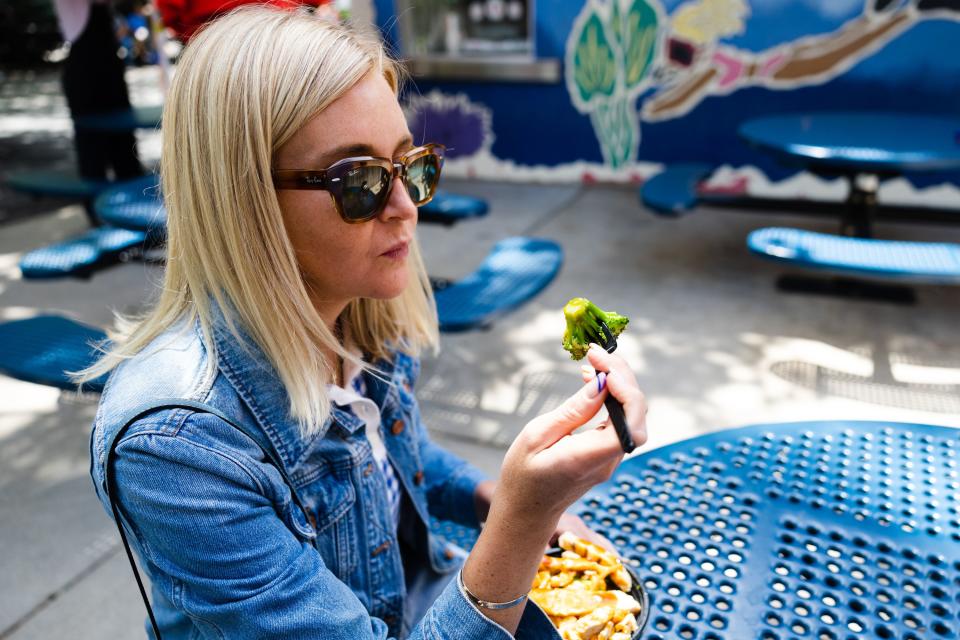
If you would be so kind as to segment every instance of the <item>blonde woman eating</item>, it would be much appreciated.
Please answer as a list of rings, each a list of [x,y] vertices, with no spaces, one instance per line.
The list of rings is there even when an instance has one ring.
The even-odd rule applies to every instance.
[[[116,334],[111,349],[85,376],[113,371],[101,401],[91,442],[92,474],[99,497],[124,534],[152,586],[147,633],[167,639],[221,638],[364,639],[395,637],[442,639],[557,638],[545,614],[525,600],[544,548],[560,528],[589,536],[582,522],[563,512],[592,486],[609,478],[623,455],[614,429],[600,428],[570,434],[595,416],[609,392],[622,402],[636,442],[645,442],[645,399],[625,361],[594,348],[583,386],[562,405],[528,423],[505,455],[499,483],[484,480],[477,470],[430,441],[413,394],[420,352],[438,346],[436,311],[416,239],[417,207],[432,198],[442,166],[443,146],[414,142],[397,100],[400,71],[375,39],[298,11],[248,6],[228,14],[194,36],[181,58],[163,115],[161,180],[169,218],[167,266],[159,298],[151,311]],[[484,527],[470,555],[428,533],[430,517]]]

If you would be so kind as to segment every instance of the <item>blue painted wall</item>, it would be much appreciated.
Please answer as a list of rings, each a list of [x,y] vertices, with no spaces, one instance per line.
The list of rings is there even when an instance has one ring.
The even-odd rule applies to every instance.
[[[956,0],[956,10],[939,12],[936,19],[924,17],[837,76],[822,83],[789,88],[746,87],[725,95],[709,95],[687,113],[666,121],[646,122],[638,114],[640,138],[636,161],[666,163],[691,160],[761,167],[773,179],[793,173],[741,142],[735,133],[742,120],[769,113],[839,109],[853,109],[944,114],[960,118],[960,0]],[[566,83],[538,84],[435,82],[419,80],[409,90],[425,94],[437,88],[445,94],[466,93],[472,102],[488,106],[492,112],[493,156],[527,165],[553,166],[578,160],[599,163],[605,162],[590,117],[574,108]],[[716,45],[759,53],[815,34],[832,34],[865,12],[864,0],[747,0],[749,7],[743,33],[719,39]],[[537,3],[536,56],[564,59],[568,36],[585,2],[553,0]],[[391,0],[375,0],[378,23],[382,30],[396,19]],[[949,179],[960,184],[960,175],[931,175],[914,182],[920,186]],[[669,16],[682,4],[679,0],[662,0],[662,9]],[[385,37],[400,49],[396,29],[388,29]],[[652,86],[637,98],[640,105],[658,90]],[[895,11],[908,2],[895,0]]]

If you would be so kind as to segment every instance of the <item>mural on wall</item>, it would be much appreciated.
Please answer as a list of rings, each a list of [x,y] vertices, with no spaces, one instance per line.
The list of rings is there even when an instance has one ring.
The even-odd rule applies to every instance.
[[[738,126],[747,118],[788,111],[841,110],[960,113],[960,0],[583,0],[549,3],[550,10],[537,12],[536,57],[564,61],[560,83],[471,81],[420,78],[404,99],[413,134],[453,146],[445,172],[450,176],[565,183],[580,181],[642,182],[672,162],[704,162],[717,166],[707,189],[769,197],[802,197],[815,190],[818,197],[843,199],[846,183],[799,172],[744,144],[737,136]],[[956,206],[960,174],[909,177],[884,182],[880,195],[888,202]],[[377,0],[381,27],[388,35],[395,15],[392,0]]]
[[[403,109],[409,128],[416,141],[443,141],[447,148],[446,158],[452,160],[459,158],[489,154],[494,138],[491,125],[492,119],[491,109],[481,104],[473,103],[465,93],[445,94],[438,90],[434,90],[424,95],[419,94],[408,97],[404,102]]]
[[[842,74],[924,19],[960,19],[960,0],[868,0],[861,15],[851,19],[834,32],[799,38],[761,51],[744,50],[723,42],[728,37],[744,35],[751,8],[746,0],[691,0],[680,5],[668,17],[658,0],[587,0],[572,27],[566,46],[566,82],[571,101],[579,112],[589,114],[606,163],[616,168],[635,161],[640,142],[639,123],[663,121],[685,116],[708,96],[726,95],[747,87],[787,90],[826,82]],[[648,88],[653,89],[637,103],[636,98]]]
[[[650,84],[650,72],[657,48],[658,27],[662,20],[662,9],[643,0],[624,1],[613,0],[607,5],[590,0],[575,21],[569,38],[565,74],[567,86],[573,103],[579,112],[588,114],[601,145],[604,161],[615,168],[635,162],[639,143],[639,128],[634,106],[636,99]]]

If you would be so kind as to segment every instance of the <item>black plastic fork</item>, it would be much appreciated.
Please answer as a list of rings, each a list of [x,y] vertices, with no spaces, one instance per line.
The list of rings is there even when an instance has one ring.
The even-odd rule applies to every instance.
[[[624,453],[631,453],[636,447],[629,430],[622,404],[609,392],[604,403],[614,427]],[[600,346],[609,353],[613,353],[617,347],[617,340],[605,322],[600,321]]]

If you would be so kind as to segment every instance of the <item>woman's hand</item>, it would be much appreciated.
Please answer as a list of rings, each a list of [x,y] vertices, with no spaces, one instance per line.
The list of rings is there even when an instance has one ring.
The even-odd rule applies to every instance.
[[[618,557],[620,556],[619,552],[613,544],[607,538],[600,534],[595,532],[578,516],[569,512],[565,512],[560,518],[553,536],[551,537],[549,545],[553,548],[557,546],[558,539],[561,534],[568,532],[580,538],[601,546],[610,551]]]
[[[526,520],[542,518],[556,522],[564,511],[593,486],[609,479],[624,455],[614,430],[606,420],[599,428],[574,432],[592,419],[600,409],[607,393],[612,393],[622,404],[634,440],[639,446],[646,442],[646,402],[633,372],[621,357],[608,353],[594,345],[588,353],[589,364],[596,372],[579,391],[558,408],[532,420],[518,436],[506,454],[494,501],[502,501],[499,507]]]
[[[559,536],[565,532],[569,532],[581,538],[602,546],[619,556],[619,552],[607,538],[591,530],[581,517],[569,512],[565,512],[561,515],[554,532],[549,542],[549,546],[556,547]],[[488,480],[482,482],[478,485],[474,495],[475,508],[478,520],[483,523],[487,518],[494,493],[495,493],[496,483]],[[593,378],[593,369],[589,366],[590,372],[587,378]]]
[[[546,545],[555,531],[564,511],[594,485],[608,479],[624,455],[614,428],[602,428],[574,432],[590,421],[601,408],[607,393],[612,393],[622,404],[634,440],[639,446],[646,442],[646,403],[633,373],[623,359],[593,346],[588,353],[590,365],[599,373],[557,409],[536,418],[527,424],[506,453],[486,523],[462,571],[463,584],[475,597],[491,602],[509,602],[528,592]],[[505,609],[482,609],[482,613],[504,627],[511,635],[516,629],[524,608],[519,606]],[[481,495],[477,507],[480,516],[483,499]]]

